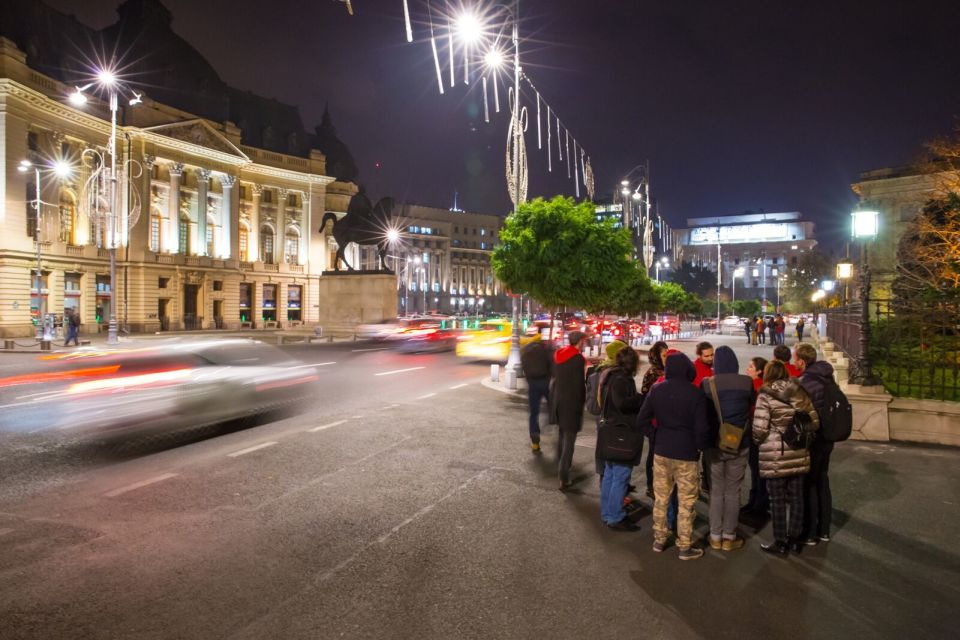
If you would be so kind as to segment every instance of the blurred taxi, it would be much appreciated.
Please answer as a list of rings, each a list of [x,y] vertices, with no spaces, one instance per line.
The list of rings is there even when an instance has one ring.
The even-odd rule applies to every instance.
[[[144,348],[104,350],[84,350],[44,357],[34,372],[0,378],[0,431],[64,430],[74,433],[107,437],[155,432],[210,425],[260,414],[283,407],[292,407],[315,396],[318,378],[317,368],[292,358],[275,347],[252,340],[225,340],[172,341]]]
[[[501,320],[488,320],[480,323],[478,328],[465,331],[458,337],[456,348],[456,355],[460,357],[478,360],[500,361],[508,358],[512,333],[512,323]],[[520,339],[521,346],[539,338],[539,336],[526,336],[522,335]]]

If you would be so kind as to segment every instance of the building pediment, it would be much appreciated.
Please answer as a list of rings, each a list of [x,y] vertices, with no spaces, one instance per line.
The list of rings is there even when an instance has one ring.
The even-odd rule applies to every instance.
[[[157,135],[192,144],[230,155],[249,162],[248,156],[232,143],[221,133],[202,119],[195,119],[186,121],[146,128],[143,130]]]

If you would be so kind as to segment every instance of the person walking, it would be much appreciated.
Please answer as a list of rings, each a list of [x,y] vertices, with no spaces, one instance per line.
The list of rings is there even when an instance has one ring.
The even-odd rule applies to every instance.
[[[645,399],[637,391],[634,379],[639,370],[639,356],[633,348],[626,346],[617,351],[614,365],[606,371],[600,385],[600,392],[602,417],[615,423],[628,423],[636,428],[636,417]],[[624,504],[633,467],[639,464],[643,452],[641,447],[632,462],[620,462],[604,461],[604,470],[600,496],[601,508],[601,517],[610,529],[621,531],[636,531],[640,528],[628,519]]]
[[[759,459],[761,476],[766,479],[771,502],[774,541],[760,546],[763,552],[786,557],[790,550],[800,554],[802,545],[799,539],[802,532],[804,507],[803,494],[803,476],[810,470],[810,458],[806,447],[794,448],[788,445],[784,439],[787,430],[792,428],[795,416],[799,411],[808,414],[811,423],[809,429],[815,431],[819,425],[817,413],[809,396],[797,379],[790,378],[783,363],[776,360],[767,363],[757,401],[752,428],[753,441],[760,446]]]
[[[747,504],[740,510],[742,515],[750,517],[762,517],[767,515],[769,511],[769,497],[765,480],[760,476],[759,461],[759,447],[753,441],[751,436],[748,458],[751,478],[751,485]],[[751,425],[756,399],[756,395],[763,383],[763,372],[768,361],[764,358],[758,356],[751,359],[746,370],[746,375],[752,379],[755,394],[754,404],[751,408]]]
[[[665,380],[651,389],[637,417],[637,425],[652,437],[654,460],[654,552],[663,552],[670,533],[667,524],[667,508],[673,488],[677,487],[679,504],[677,542],[680,560],[692,560],[703,556],[703,550],[693,546],[694,505],[699,494],[699,478],[697,463],[701,451],[709,445],[709,427],[707,422],[706,401],[703,392],[692,384],[697,374],[688,356],[679,352],[670,352],[665,359]]]
[[[542,401],[546,400],[549,407],[549,392],[550,382],[553,366],[553,355],[550,346],[541,339],[538,332],[533,339],[521,349],[521,365],[527,384],[529,411],[529,434],[532,452],[537,453],[541,452],[539,415]]]
[[[803,530],[801,536],[804,544],[810,546],[823,542],[829,542],[832,519],[832,496],[829,480],[829,465],[834,443],[817,436],[813,441],[810,448],[810,470],[805,479],[804,489],[806,505]],[[808,343],[800,343],[795,350],[795,362],[801,373],[799,382],[810,396],[813,404],[819,413],[824,413],[825,405],[825,390],[827,386],[837,384],[833,376],[834,370],[830,363],[817,359],[816,349]]]
[[[80,323],[79,312],[69,308],[67,308],[65,313],[66,313],[65,321],[67,332],[64,346],[69,346],[72,340],[76,346],[79,346],[79,331]]]
[[[730,551],[742,548],[745,541],[736,534],[740,504],[740,491],[748,461],[750,438],[749,432],[751,412],[755,399],[753,380],[748,376],[739,373],[739,363],[733,350],[727,346],[721,346],[716,349],[713,370],[714,375],[703,382],[702,388],[707,398],[707,409],[711,431],[709,440],[714,445],[704,452],[704,458],[709,460],[710,486],[709,514],[710,528],[710,547],[716,550]],[[717,445],[723,423],[744,429],[736,454],[721,449]]]
[[[797,323],[796,329],[797,339],[798,343],[803,341],[803,335],[805,326],[805,322],[803,317],[801,316]]]
[[[646,398],[653,386],[664,376],[664,355],[669,349],[667,342],[659,341],[652,345],[648,353],[649,366],[643,377],[640,390],[640,395]],[[653,487],[653,457],[651,440],[647,436],[647,455],[645,464],[646,484],[646,493],[649,498],[654,498]]]
[[[559,429],[557,445],[558,471],[561,491],[567,491],[571,487],[570,472],[577,434],[581,430],[585,396],[585,370],[586,362],[581,351],[587,340],[587,334],[576,330],[568,333],[568,345],[556,351],[554,355],[554,384],[550,394],[552,401],[552,413]]]

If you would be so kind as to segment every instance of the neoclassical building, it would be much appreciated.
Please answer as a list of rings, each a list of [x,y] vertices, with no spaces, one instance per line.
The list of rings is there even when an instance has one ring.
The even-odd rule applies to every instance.
[[[128,0],[119,7],[120,23],[95,34],[109,41],[112,33],[150,33],[144,38],[170,43],[169,65],[190,65],[190,73],[146,93],[140,106],[121,108],[115,154],[132,178],[122,206],[130,211],[139,198],[140,212],[117,250],[117,279],[111,282],[102,221],[89,214],[84,187],[91,170],[89,151],[105,155],[110,135],[110,113],[103,97],[76,108],[66,100],[75,87],[64,79],[71,66],[39,44],[32,34],[43,33],[41,18],[46,27],[93,31],[37,2],[15,2],[4,11],[21,9],[17,22],[3,21],[0,40],[0,299],[0,335],[32,335],[41,300],[49,313],[61,314],[67,307],[79,311],[86,333],[106,325],[113,306],[120,326],[132,331],[280,326],[316,321],[323,300],[318,300],[318,280],[330,264],[337,245],[318,229],[325,211],[344,212],[355,191],[356,167],[326,116],[314,134],[305,132],[296,108],[227,87],[195,51],[170,31],[171,16],[158,0]],[[72,163],[73,173],[62,179],[46,169],[56,159]],[[21,159],[43,168],[38,195],[33,171],[18,172]],[[36,286],[37,243],[40,249],[40,288]],[[203,91],[185,85],[193,81],[203,83]],[[41,200],[39,220],[33,202]]]

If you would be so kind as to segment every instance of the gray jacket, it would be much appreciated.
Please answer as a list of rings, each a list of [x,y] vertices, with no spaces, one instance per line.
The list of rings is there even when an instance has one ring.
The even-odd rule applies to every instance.
[[[806,411],[813,421],[813,430],[819,429],[819,419],[810,397],[795,378],[790,378],[763,385],[760,389],[755,410],[752,431],[753,441],[759,445],[759,455],[760,475],[764,478],[775,478],[807,473],[811,467],[808,449],[793,449],[782,442],[782,435],[791,424],[796,411]]]

